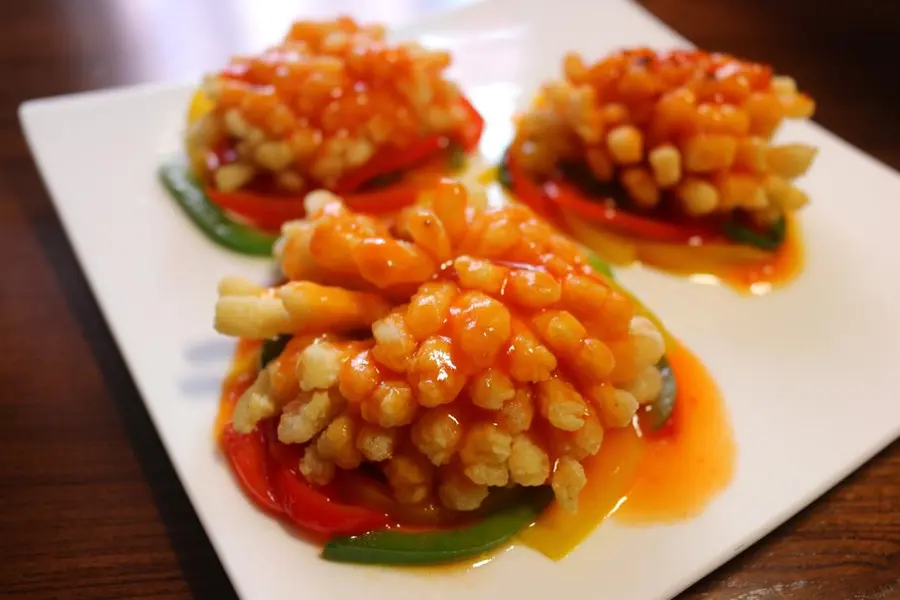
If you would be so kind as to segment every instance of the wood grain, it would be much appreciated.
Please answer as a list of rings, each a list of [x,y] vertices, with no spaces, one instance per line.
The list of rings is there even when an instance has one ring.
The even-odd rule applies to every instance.
[[[21,137],[14,109],[23,99],[158,79],[190,79],[236,52],[261,45],[276,36],[291,17],[362,7],[363,16],[397,22],[455,3],[451,0],[418,0],[411,2],[242,2],[238,0],[157,0],[34,0],[0,2],[0,179],[0,385],[0,598],[229,598],[235,595],[179,484],[73,256]],[[793,75],[818,99],[817,121],[896,168],[900,168],[900,92],[896,82],[896,61],[900,54],[900,3],[874,0],[835,2],[756,0],[645,0],[644,5],[697,44],[766,61]],[[682,598],[711,600],[830,599],[874,600],[900,597],[900,444],[895,443],[850,478],[763,540],[690,589]]]

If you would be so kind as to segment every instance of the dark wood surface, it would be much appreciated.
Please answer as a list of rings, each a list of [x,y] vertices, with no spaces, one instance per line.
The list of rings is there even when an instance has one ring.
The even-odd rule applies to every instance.
[[[235,596],[184,494],[74,258],[21,136],[14,109],[24,99],[156,79],[189,79],[226,59],[232,52],[256,47],[280,35],[291,16],[365,7],[360,15],[396,22],[455,3],[451,0],[429,0],[328,3],[324,1],[158,0],[6,0],[0,6],[0,374],[0,598],[229,598]],[[818,100],[817,121],[896,168],[900,168],[900,96],[896,82],[900,43],[900,3],[894,1],[646,0],[643,4],[697,44],[774,63],[781,71],[793,74]],[[686,592],[687,599],[900,599],[900,443],[896,443],[832,491],[760,542]]]

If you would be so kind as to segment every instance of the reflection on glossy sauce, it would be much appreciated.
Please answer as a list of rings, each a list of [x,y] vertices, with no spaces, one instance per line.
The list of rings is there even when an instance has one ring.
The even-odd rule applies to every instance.
[[[554,559],[562,558],[609,516],[628,524],[666,523],[696,516],[730,482],[735,462],[735,447],[724,404],[712,379],[697,359],[682,346],[675,344],[670,349],[668,356],[679,386],[675,409],[669,422],[658,432],[641,432],[639,427],[608,432],[600,451],[586,467],[588,483],[579,500],[580,510],[575,514],[569,514],[554,505],[543,514],[535,525],[521,535],[522,542]]]

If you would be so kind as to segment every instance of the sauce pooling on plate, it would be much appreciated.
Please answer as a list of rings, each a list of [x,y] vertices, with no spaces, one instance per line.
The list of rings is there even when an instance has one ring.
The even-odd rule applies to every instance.
[[[701,283],[722,283],[740,292],[756,295],[763,295],[795,279],[802,270],[804,262],[803,238],[797,218],[793,215],[785,218],[786,233],[782,244],[772,252],[766,252],[753,248],[715,243],[699,243],[694,246],[682,246],[656,243],[637,239],[627,239],[608,231],[587,228],[583,223],[567,221],[571,232],[588,246],[618,266],[640,263],[670,272],[690,277]]]
[[[589,474],[588,487],[583,491],[584,499],[578,513],[568,514],[553,507],[544,512],[534,526],[520,536],[525,544],[555,559],[562,558],[610,516],[623,523],[636,524],[663,523],[695,517],[730,482],[734,468],[735,446],[723,401],[713,381],[697,358],[677,343],[667,354],[679,386],[675,409],[668,423],[658,431],[642,431],[637,422],[634,428],[610,432],[601,449],[586,469]]]

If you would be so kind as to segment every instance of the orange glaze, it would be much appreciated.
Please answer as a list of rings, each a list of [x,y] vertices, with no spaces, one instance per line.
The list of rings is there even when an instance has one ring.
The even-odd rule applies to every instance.
[[[281,42],[256,56],[237,56],[217,75],[220,86],[217,110],[239,109],[246,120],[276,138],[290,140],[293,146],[315,146],[315,142],[374,129],[387,138],[385,144],[400,146],[419,137],[424,126],[411,84],[427,85],[431,96],[430,107],[452,110],[461,96],[457,88],[445,82],[442,76],[452,61],[448,52],[427,51],[411,44],[388,44],[383,26],[360,24],[345,16],[329,22],[296,21]],[[463,120],[448,118],[446,129],[451,131]],[[303,135],[297,140],[291,136],[298,132]]]
[[[668,424],[658,432],[642,432],[637,424],[635,428],[608,432],[600,451],[586,466],[588,483],[579,500],[580,510],[572,515],[553,505],[540,517],[537,523],[520,536],[523,543],[554,559],[561,559],[608,517],[612,515],[621,522],[631,524],[663,523],[694,517],[729,483],[734,469],[735,447],[724,404],[715,384],[699,361],[684,347],[676,343],[671,346],[668,355],[679,389],[674,412]]]
[[[218,412],[214,424],[213,432],[214,438],[218,444],[224,429],[231,420],[235,405],[242,394],[253,382],[256,376],[260,350],[262,343],[258,340],[239,339],[237,343],[229,370],[223,383]]]
[[[669,344],[668,357],[679,386],[675,409],[668,424],[658,432],[642,432],[637,418],[633,428],[609,430],[597,455],[584,461],[588,482],[581,495],[579,512],[571,515],[553,503],[534,525],[520,534],[520,541],[555,560],[563,558],[588,536],[608,517],[613,515],[623,523],[638,524],[669,522],[696,516],[730,482],[735,458],[735,448],[725,408],[714,382],[695,356],[677,342]],[[216,441],[231,417],[236,401],[256,377],[261,341],[243,339],[238,342],[231,367],[225,380],[214,430]],[[433,514],[404,515],[412,522],[432,527],[446,521],[447,517],[441,510]],[[495,555],[484,555],[461,563],[437,568],[448,569],[481,567]],[[457,417],[466,422],[487,411],[468,405]],[[344,483],[352,487],[354,496],[360,495],[361,489],[351,473]],[[289,345],[285,352],[296,350]]]

